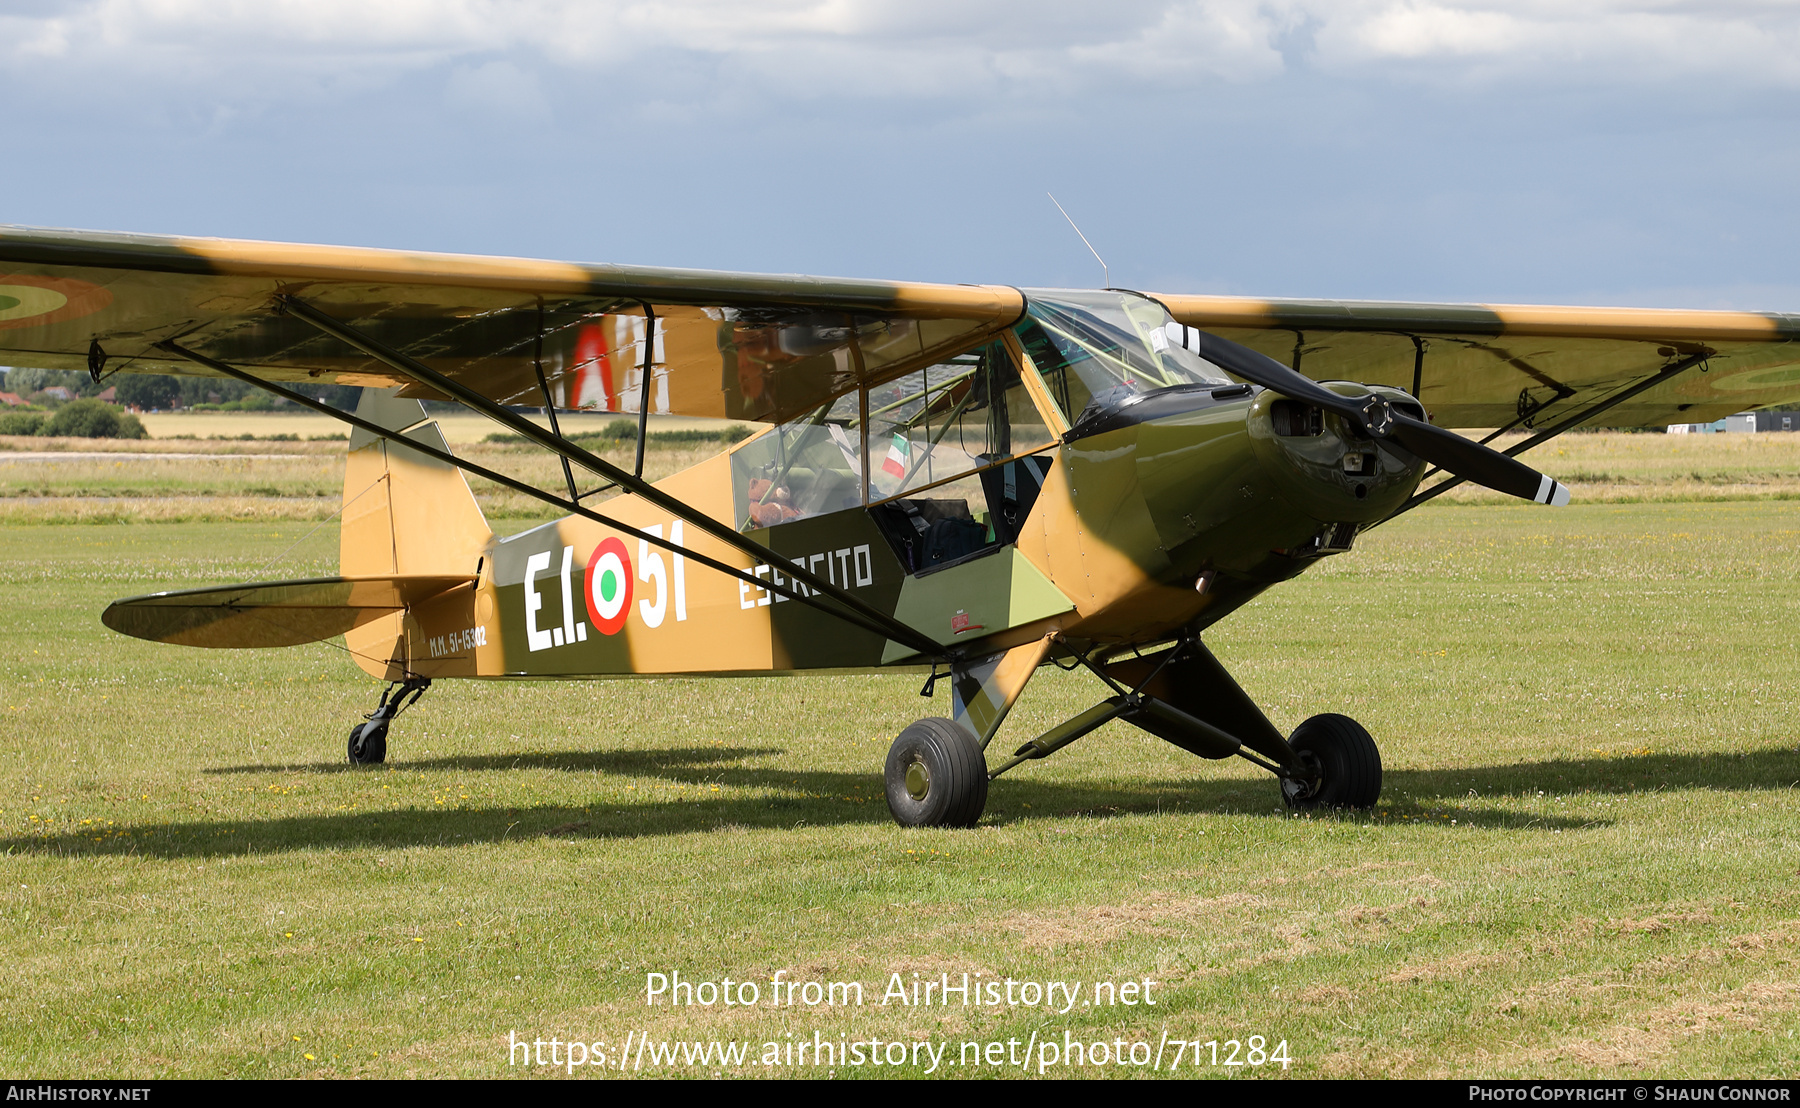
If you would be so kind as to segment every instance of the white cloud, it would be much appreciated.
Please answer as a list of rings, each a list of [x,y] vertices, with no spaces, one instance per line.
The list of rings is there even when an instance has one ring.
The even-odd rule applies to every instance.
[[[1441,71],[1575,83],[1629,80],[1663,81],[1680,76],[1706,74],[1730,84],[1790,86],[1800,82],[1800,9],[1791,4],[1747,2],[1693,3],[1682,0],[1594,0],[1548,4],[1539,0],[1365,0],[1319,8],[1315,58],[1322,67],[1341,72],[1362,72],[1396,62],[1438,67]]]
[[[716,98],[719,82],[785,96],[943,97],[951,89],[1050,97],[1140,85],[1175,88],[1211,81],[1251,82],[1276,78],[1296,63],[1358,78],[1619,81],[1702,74],[1733,84],[1789,86],[1800,82],[1800,7],[1787,2],[1659,0],[1119,0],[1102,6],[1077,0],[666,0],[68,0],[36,14],[0,17],[0,57],[15,76],[75,81],[100,69],[171,88],[214,87],[229,97],[368,87],[431,69],[453,70],[451,96],[472,80],[499,82],[489,92],[529,97],[529,70],[585,76],[650,65],[687,73],[691,88],[659,80],[657,96],[675,100]],[[512,73],[487,68],[503,55]]]
[[[1440,4],[1394,4],[1372,13],[1364,20],[1332,22],[1329,40],[1366,55],[1413,58],[1432,57],[1462,57],[1475,54],[1492,55],[1515,53],[1528,44],[1531,27],[1524,21],[1506,12],[1461,10]]]

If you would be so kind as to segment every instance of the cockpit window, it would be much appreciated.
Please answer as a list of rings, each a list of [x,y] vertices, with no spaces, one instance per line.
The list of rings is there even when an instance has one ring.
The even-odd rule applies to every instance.
[[[1139,295],[1103,291],[1028,291],[1027,318],[1015,328],[1023,347],[1072,426],[1113,409],[1137,394],[1182,385],[1212,386],[1232,383],[1226,373],[1183,346],[1187,329],[1174,321],[1160,304]]]
[[[731,454],[737,526],[748,531],[903,497],[916,499],[929,491],[934,509],[969,522],[963,530],[987,543],[1018,523],[1017,467],[1005,469],[1006,495],[988,496],[984,484],[1002,479],[985,473],[1052,444],[1056,440],[1026,386],[1020,367],[1003,342],[993,342],[860,392],[851,391],[742,445]],[[910,519],[923,519],[915,504]]]

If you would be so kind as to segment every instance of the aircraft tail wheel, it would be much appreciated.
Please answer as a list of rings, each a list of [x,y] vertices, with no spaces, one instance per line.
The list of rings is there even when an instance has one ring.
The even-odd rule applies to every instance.
[[[974,738],[950,720],[926,717],[910,725],[895,739],[886,761],[885,782],[888,805],[896,821],[903,826],[973,827],[985,809],[988,781],[984,754]]]
[[[372,721],[358,725],[351,730],[347,746],[348,760],[353,765],[369,765],[380,764],[385,762],[387,721]]]
[[[1316,781],[1281,780],[1284,803],[1295,809],[1331,808],[1336,807],[1362,809],[1373,807],[1380,796],[1382,769],[1378,748],[1369,733],[1354,720],[1340,714],[1322,714],[1307,719],[1294,732],[1288,742],[1300,756],[1302,763],[1320,771]]]

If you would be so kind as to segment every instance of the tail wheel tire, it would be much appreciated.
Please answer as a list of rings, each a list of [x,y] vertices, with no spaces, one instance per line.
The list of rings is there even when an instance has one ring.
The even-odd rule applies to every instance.
[[[1377,746],[1367,730],[1351,718],[1336,714],[1323,714],[1309,718],[1295,730],[1288,743],[1300,757],[1301,764],[1319,775],[1311,781],[1283,779],[1281,784],[1284,802],[1293,809],[1338,808],[1365,809],[1375,806],[1381,791],[1382,767]]]
[[[984,755],[978,743],[967,731],[946,718],[925,718],[914,723],[901,732],[890,749],[885,766],[885,786],[889,810],[901,826],[973,827],[985,809],[988,781]]]
[[[386,753],[386,724],[370,722],[358,725],[351,730],[347,745],[348,760],[353,765],[372,765],[384,763]]]

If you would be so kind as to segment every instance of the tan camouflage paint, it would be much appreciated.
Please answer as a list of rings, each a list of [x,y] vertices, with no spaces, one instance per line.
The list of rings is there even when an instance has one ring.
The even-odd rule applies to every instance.
[[[1473,305],[1295,300],[1153,294],[1178,321],[1247,345],[1318,380],[1345,380],[1415,390],[1436,423],[1451,427],[1499,427],[1517,420],[1522,405],[1540,405],[1530,419],[1537,426],[1572,415],[1691,354],[1707,354],[1707,362],[1602,413],[1596,421],[1605,426],[1642,426],[1709,421],[1728,414],[1800,399],[1800,314],[1518,305]],[[1415,336],[1426,346],[1420,364]]]

